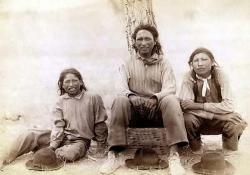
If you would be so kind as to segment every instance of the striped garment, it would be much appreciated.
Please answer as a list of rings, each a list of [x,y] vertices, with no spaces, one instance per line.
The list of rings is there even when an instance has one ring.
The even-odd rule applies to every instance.
[[[120,71],[122,78],[122,93],[127,96],[132,94],[144,97],[149,97],[156,96],[159,101],[164,97],[168,95],[176,93],[176,83],[172,68],[167,60],[162,58],[164,57],[155,53],[149,58],[150,62],[149,61],[145,62],[145,60],[138,54],[125,61],[125,63],[120,67]]]

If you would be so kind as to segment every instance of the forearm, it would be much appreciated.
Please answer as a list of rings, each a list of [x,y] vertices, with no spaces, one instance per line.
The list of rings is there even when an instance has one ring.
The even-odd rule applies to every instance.
[[[214,117],[214,113],[209,112],[202,110],[187,110],[183,112],[186,113],[192,114],[198,117],[200,117],[206,119],[212,120]]]
[[[204,110],[209,111],[207,112],[212,112],[218,114],[226,114],[230,113],[234,111],[233,108],[233,102],[228,100],[227,101],[225,100],[220,103],[205,103],[204,106]]]
[[[63,140],[64,136],[64,128],[66,124],[64,120],[63,118],[62,120],[62,112],[60,110],[56,110],[55,112],[54,110],[54,118],[55,116],[54,124],[52,129],[50,143],[50,147],[53,147],[55,150],[60,145]]]
[[[190,109],[197,110],[204,110],[204,103],[193,103],[193,107]]]
[[[204,110],[204,103],[196,103],[191,100],[187,100],[185,101],[181,101],[181,105],[184,111],[184,112],[192,114],[202,118],[209,119],[213,119],[214,115],[215,114]]]
[[[181,105],[184,111],[185,110],[203,110],[204,112],[204,103],[197,103],[192,101],[194,100],[181,100]]]
[[[63,140],[64,136],[64,128],[62,127],[56,127],[58,128],[53,128],[52,132],[51,133],[50,147],[54,148],[54,149],[58,148]]]
[[[63,99],[59,99],[52,113],[53,119],[54,119],[53,126],[50,139],[50,147],[56,149],[61,143],[64,137],[64,128],[66,124],[64,119],[63,116],[62,105],[63,107],[62,100]]]
[[[97,142],[98,144],[102,145],[106,145],[107,138],[108,134],[108,130],[107,126],[105,122],[101,122],[96,124],[95,125],[95,138],[94,138]]]

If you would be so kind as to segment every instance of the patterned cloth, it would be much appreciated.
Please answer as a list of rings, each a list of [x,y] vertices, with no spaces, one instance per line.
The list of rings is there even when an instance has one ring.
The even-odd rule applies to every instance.
[[[120,69],[122,77],[122,94],[114,100],[111,110],[111,119],[109,129],[108,143],[110,147],[121,146],[127,146],[126,128],[131,127],[162,127],[166,128],[167,145],[173,145],[179,143],[187,144],[187,134],[185,128],[183,117],[179,101],[175,95],[176,89],[176,84],[174,75],[171,66],[163,56],[155,54],[151,56],[150,60],[147,60],[152,64],[148,64],[138,53],[135,57],[133,57],[125,62]],[[157,97],[158,101],[156,108],[152,113],[158,112],[162,114],[160,118],[151,117],[150,112],[144,109],[136,109],[131,103],[128,96],[132,94],[145,98],[149,98],[153,96]],[[135,114],[139,111],[139,115]]]
[[[174,95],[176,92],[176,83],[172,68],[167,60],[161,55],[156,54],[152,55],[152,59],[155,60],[153,64],[147,65],[142,59],[138,53],[136,56],[126,60],[124,64],[120,67],[120,71],[122,76],[122,93],[127,96],[133,94],[141,96],[146,97],[156,96],[159,101],[164,97],[168,95]]]

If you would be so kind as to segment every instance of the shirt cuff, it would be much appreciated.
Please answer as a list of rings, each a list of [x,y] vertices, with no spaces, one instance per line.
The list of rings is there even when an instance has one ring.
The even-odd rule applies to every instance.
[[[56,148],[55,149],[59,147],[60,143],[55,141],[51,141],[53,142],[50,142],[50,147]]]
[[[132,95],[136,96],[136,94],[131,92],[127,92],[129,93],[126,93],[127,98],[128,97]]]
[[[159,102],[163,97],[161,93],[156,93],[152,96],[155,97],[156,97]]]
[[[206,112],[206,118],[210,120],[212,120],[214,116],[214,113],[208,112]]]

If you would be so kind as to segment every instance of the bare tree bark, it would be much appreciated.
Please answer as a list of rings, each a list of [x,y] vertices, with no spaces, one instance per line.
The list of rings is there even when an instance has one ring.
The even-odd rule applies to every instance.
[[[127,39],[128,49],[131,55],[135,54],[134,53],[134,49],[132,48],[133,42],[132,38],[132,34],[135,28],[136,27],[141,24],[148,24],[152,25],[156,27],[156,25],[152,8],[152,0],[123,0],[124,8],[125,8],[126,26],[126,35]]]

